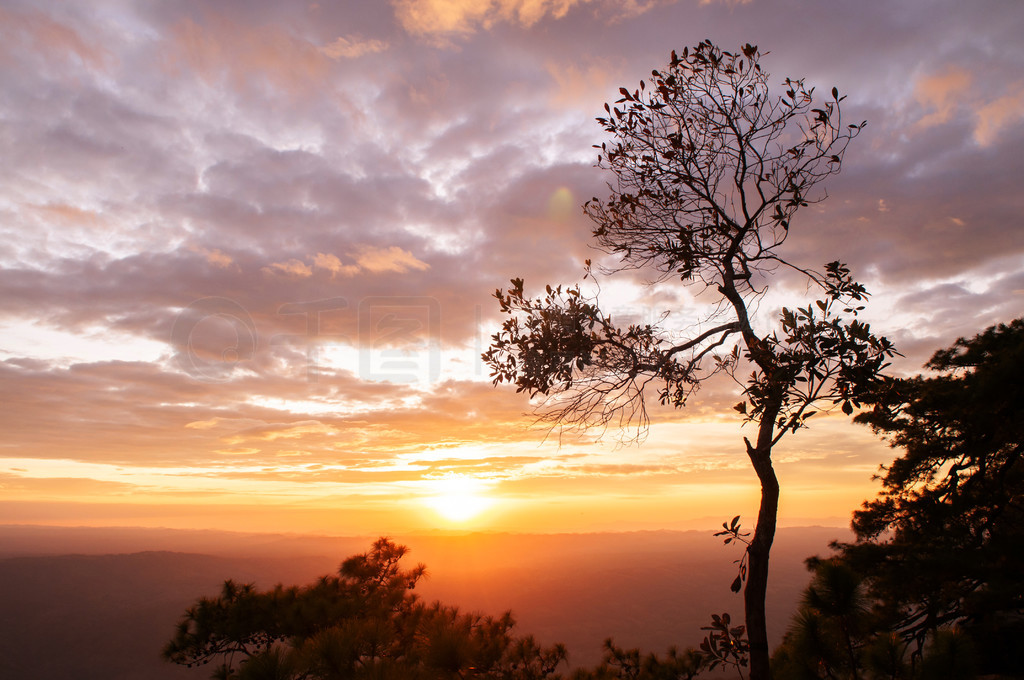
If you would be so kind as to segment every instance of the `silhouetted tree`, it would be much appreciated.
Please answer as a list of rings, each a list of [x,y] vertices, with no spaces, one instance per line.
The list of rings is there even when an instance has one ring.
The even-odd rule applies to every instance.
[[[164,652],[165,659],[189,666],[217,663],[211,677],[242,680],[336,680],[349,679],[438,680],[470,677],[509,680],[541,680],[552,677],[567,655],[561,644],[542,649],[532,638],[513,635],[514,621],[509,612],[497,618],[465,613],[439,603],[425,605],[411,592],[426,571],[422,565],[404,571],[399,564],[408,549],[381,538],[369,552],[346,559],[336,576],[325,576],[307,587],[278,587],[265,591],[227,581],[219,598],[203,598],[189,608]]]
[[[684,340],[653,325],[618,326],[578,287],[547,287],[543,297],[528,297],[522,279],[495,294],[507,318],[484,355],[496,383],[510,382],[540,401],[539,412],[547,422],[580,427],[635,426],[639,437],[648,423],[646,400],[654,390],[660,403],[681,408],[694,390],[716,373],[734,375],[746,364],[752,371],[736,409],[757,428],[753,441],[746,439],[745,451],[761,484],[761,504],[743,568],[746,580],[744,599],[753,680],[767,679],[769,656],[764,608],[770,550],[775,534],[779,487],[772,463],[772,449],[782,436],[803,426],[817,401],[837,405],[850,414],[864,390],[873,382],[894,349],[855,317],[867,292],[838,261],[817,272],[789,262],[781,251],[797,209],[825,198],[817,185],[840,169],[847,145],[864,126],[843,124],[837,90],[816,109],[812,90],[801,80],[785,79],[782,96],[772,97],[757,47],[748,45],[735,55],[706,42],[671,57],[670,65],[634,90],[620,89],[622,96],[599,121],[614,141],[599,146],[598,165],[616,175],[609,199],[588,201],[583,210],[593,221],[596,246],[616,258],[611,271],[643,269],[655,285],[675,279],[718,297],[712,311]],[[780,326],[774,331],[752,316],[770,274],[780,266],[792,269],[823,290],[823,298],[803,308],[782,310]]]
[[[926,365],[934,374],[893,381],[871,400],[873,409],[856,416],[904,452],[882,472],[880,494],[853,515],[856,542],[836,545],[842,558],[866,580],[888,627],[921,651],[941,630],[956,626],[969,633],[991,673],[1024,667],[1019,640],[1024,630],[1024,356],[1024,319],[995,326],[970,339],[959,339],[952,347],[937,352]]]
[[[691,650],[680,652],[674,647],[669,649],[664,656],[660,657],[652,653],[642,654],[639,649],[624,649],[617,646],[609,639],[604,642],[604,652],[602,662],[593,669],[579,669],[570,676],[571,680],[691,680],[707,668],[706,659],[701,653]]]
[[[1018,673],[1024,662],[1018,641],[1024,633],[1024,382],[1024,320],[1017,319],[937,352],[926,365],[931,375],[887,380],[863,400],[872,408],[856,416],[904,452],[881,472],[882,491],[853,515],[856,542],[832,544],[838,553],[828,559],[812,558],[807,563],[815,574],[801,607],[772,661],[776,679],[823,678],[972,678],[979,673]]]
[[[867,579],[839,557],[826,559],[810,558],[807,566],[814,572],[813,580],[805,591],[803,600],[780,646],[772,656],[772,677],[776,680],[965,680],[977,677],[979,658],[970,635],[959,629],[944,628],[931,631],[924,646],[916,650],[898,632],[891,629],[884,608],[872,607],[876,603],[869,593]]]
[[[871,634],[870,604],[862,577],[841,560],[824,560],[813,558],[807,561],[815,576],[805,591],[801,605],[785,635],[783,643],[772,657],[773,678],[795,680],[806,678],[849,678],[858,680],[864,677],[864,649]],[[902,660],[903,652],[900,648],[899,656]]]

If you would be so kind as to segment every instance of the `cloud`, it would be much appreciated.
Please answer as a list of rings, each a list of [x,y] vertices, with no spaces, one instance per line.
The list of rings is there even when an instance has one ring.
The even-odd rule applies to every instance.
[[[360,251],[356,257],[358,266],[372,273],[382,273],[386,272],[405,273],[411,270],[425,271],[430,268],[430,265],[418,259],[409,252],[396,246],[385,248],[366,247]]]
[[[207,259],[210,263],[218,267],[225,268],[231,266],[233,263],[233,259],[228,255],[216,249],[215,249],[206,253]]]
[[[42,222],[56,222],[69,227],[79,226],[94,227],[100,226],[102,222],[99,213],[96,211],[62,203],[53,203],[44,205],[24,206],[36,210]]]
[[[972,72],[961,66],[949,66],[942,72],[920,78],[914,86],[914,98],[925,111],[914,124],[914,129],[918,131],[952,122],[959,117],[972,121],[974,142],[984,147],[991,146],[1002,132],[1024,119],[1024,81],[1018,80],[1003,83],[994,91],[983,86]]]
[[[113,53],[103,45],[101,36],[94,33],[80,33],[66,18],[52,15],[40,10],[16,10],[0,8],[0,34],[5,38],[0,43],[0,53],[3,59],[10,60],[29,54],[42,57],[53,67],[65,66],[77,61],[96,71],[108,70],[116,60]]]
[[[564,20],[571,10],[578,6],[593,5],[612,23],[627,18],[639,16],[659,4],[670,3],[674,0],[392,0],[396,18],[405,31],[442,47],[450,46],[450,39],[458,37],[464,38],[479,30],[490,31],[500,24],[509,24],[528,29],[541,21]]]
[[[334,430],[329,426],[317,421],[298,421],[300,422],[291,423],[284,427],[278,427],[264,428],[255,438],[267,441],[274,441],[278,439],[298,439],[306,437],[309,435],[330,435],[334,434]]]
[[[0,486],[5,490],[5,502],[20,499],[59,499],[69,497],[103,499],[119,496],[127,496],[142,490],[139,486],[129,483],[100,480],[83,477],[34,477],[28,474],[14,474],[0,472]]]
[[[1009,93],[982,105],[976,112],[977,122],[974,132],[974,138],[981,146],[990,146],[996,142],[997,138],[1003,130],[1024,120],[1024,81],[1019,81],[1008,87]]]
[[[312,276],[313,271],[308,265],[294,258],[280,263],[273,263],[264,269],[265,272],[272,274],[278,274],[290,277],[305,278]]]
[[[972,80],[972,74],[961,67],[950,66],[945,72],[920,78],[914,88],[915,99],[929,111],[916,122],[915,127],[922,129],[946,123],[951,120],[957,108],[967,100]]]
[[[344,265],[338,256],[327,253],[318,253],[311,258],[312,265],[294,258],[278,263],[272,263],[262,270],[269,274],[298,278],[307,278],[312,276],[315,269],[325,270],[334,275],[351,277],[363,272],[374,274],[403,274],[413,271],[427,271],[431,265],[417,258],[408,251],[396,246],[382,248],[371,246],[362,246],[351,256],[355,261],[354,265]]]
[[[232,256],[216,248],[212,249],[207,249],[199,247],[193,247],[193,250],[205,257],[207,262],[212,265],[219,268],[225,269],[237,266]]]
[[[616,79],[619,75],[606,59],[598,57],[581,64],[559,62],[549,62],[547,69],[555,83],[553,103],[560,106],[571,107],[586,105],[598,110],[605,98],[609,97],[617,88]]]
[[[283,27],[271,25],[255,26],[240,23],[228,16],[210,13],[205,16],[202,23],[191,18],[183,18],[168,34],[166,62],[174,73],[180,75],[197,75],[211,85],[215,86],[225,81],[237,91],[257,89],[266,83],[281,92],[296,94],[305,93],[326,79],[334,58],[309,41],[291,33]]]
[[[193,429],[208,430],[217,427],[221,420],[220,418],[211,418],[211,419],[200,421],[195,421],[185,424],[184,427],[188,429]]]
[[[336,255],[321,253],[317,253],[314,257],[314,267],[330,271],[332,275],[353,276],[359,272],[359,267],[355,265],[343,265],[341,261]]]
[[[556,19],[564,16],[573,5],[591,0],[393,0],[397,18],[405,30],[413,34],[423,35],[434,34],[465,34],[480,28],[488,29],[498,21],[512,21],[528,27],[548,15]]]
[[[350,59],[369,54],[381,52],[388,48],[388,44],[384,41],[372,39],[367,41],[359,38],[348,38],[340,36],[331,43],[320,48],[321,52],[330,58],[336,60],[344,58]]]

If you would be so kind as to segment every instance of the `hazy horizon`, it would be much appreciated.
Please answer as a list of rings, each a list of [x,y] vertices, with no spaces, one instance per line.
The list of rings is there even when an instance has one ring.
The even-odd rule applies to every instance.
[[[0,526],[0,599],[6,614],[0,618],[0,670],[14,676],[50,680],[69,676],[113,680],[204,677],[202,671],[185,669],[160,661],[159,650],[186,609],[200,597],[215,595],[226,578],[268,589],[275,584],[304,585],[325,574],[334,573],[343,558],[368,550],[373,537],[307,537],[192,530],[18,527]],[[426,563],[429,576],[416,587],[421,597],[494,616],[511,609],[520,634],[535,634],[544,644],[567,643],[572,666],[589,666],[599,661],[603,639],[613,637],[621,644],[661,653],[670,645],[698,645],[711,614],[743,609],[740,596],[729,591],[738,553],[706,531],[655,531],[594,534],[524,535],[484,533],[391,537],[410,548],[406,564]],[[783,529],[779,531],[769,599],[773,645],[779,641],[808,578],[802,560],[826,549],[827,541],[848,535],[834,528]],[[60,534],[65,549],[49,553],[40,546],[54,547],[54,534]],[[62,654],[42,653],[57,647]]]

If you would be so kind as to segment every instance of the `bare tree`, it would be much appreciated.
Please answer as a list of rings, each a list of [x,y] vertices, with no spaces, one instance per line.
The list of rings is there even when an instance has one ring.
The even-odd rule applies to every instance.
[[[787,262],[781,251],[796,211],[826,197],[818,185],[840,169],[847,145],[865,126],[843,124],[838,90],[816,109],[812,90],[801,80],[785,79],[783,95],[772,97],[757,47],[746,44],[737,55],[706,42],[671,57],[670,65],[634,90],[620,89],[622,96],[599,121],[613,140],[599,146],[598,166],[615,174],[609,198],[588,200],[583,211],[593,219],[596,246],[614,258],[610,271],[644,270],[655,287],[677,279],[716,297],[709,313],[682,342],[656,325],[617,326],[579,286],[548,288],[540,298],[527,296],[522,279],[495,293],[506,319],[484,356],[496,384],[508,381],[538,400],[540,417],[551,423],[584,428],[614,426],[633,427],[642,434],[650,421],[645,401],[656,394],[660,403],[680,408],[700,385],[718,372],[734,376],[746,365],[752,372],[742,385],[743,399],[734,408],[757,429],[754,439],[744,438],[746,453],[761,485],[761,500],[757,523],[733,589],[743,588],[752,680],[769,678],[765,604],[770,550],[775,532],[780,487],[772,463],[772,449],[786,433],[802,428],[817,402],[850,413],[896,350],[855,317],[868,293],[838,260],[818,271]],[[771,274],[781,267],[792,268],[824,293],[822,298],[804,308],[784,309],[775,329],[757,329],[753,312]]]

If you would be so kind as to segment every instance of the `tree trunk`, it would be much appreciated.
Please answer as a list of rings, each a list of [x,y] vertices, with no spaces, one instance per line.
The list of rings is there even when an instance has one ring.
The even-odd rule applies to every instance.
[[[756,447],[744,438],[748,456],[760,482],[761,500],[754,535],[748,548],[748,569],[744,597],[746,632],[750,648],[750,680],[770,680],[770,653],[767,636],[766,603],[770,551],[775,537],[779,496],[779,484],[771,460],[776,419],[782,407],[785,386],[771,380],[775,368],[776,358],[756,335],[750,323],[745,302],[735,287],[736,271],[732,266],[723,272],[723,283],[718,289],[733,306],[751,360],[764,372],[773,394],[765,400],[759,419]],[[738,250],[740,243],[737,239],[733,248]]]
[[[750,680],[770,680],[770,653],[767,636],[766,603],[770,552],[776,530],[779,495],[779,484],[771,462],[771,436],[762,448],[759,436],[759,445],[756,449],[747,444],[748,453],[761,485],[761,501],[754,535],[748,548],[748,571],[744,596],[746,631],[750,647]]]

